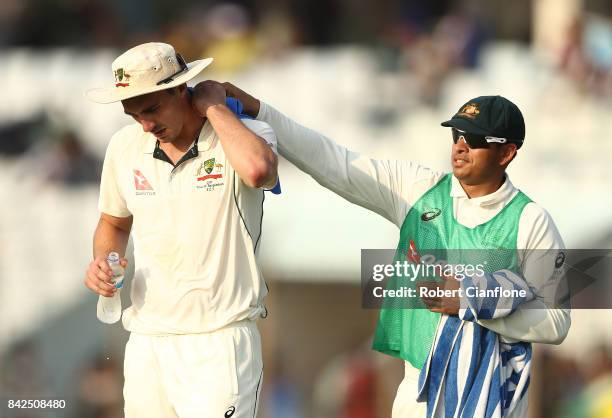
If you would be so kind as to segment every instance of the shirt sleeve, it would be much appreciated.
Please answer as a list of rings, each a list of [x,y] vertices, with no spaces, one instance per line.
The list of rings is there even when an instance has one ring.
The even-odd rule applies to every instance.
[[[278,150],[276,134],[272,128],[268,123],[262,121],[250,119],[241,119],[244,125],[253,132],[260,137],[265,140],[267,144],[271,147],[274,153],[278,155]]]
[[[464,320],[475,321],[479,319],[494,319],[508,316],[514,312],[521,304],[533,299],[534,295],[527,282],[520,276],[508,270],[502,270],[492,273],[487,273],[471,277],[465,277],[460,283],[465,295],[460,301],[461,305],[458,315],[460,319]],[[485,297],[479,296],[479,291],[490,291],[494,294]]]
[[[98,207],[100,212],[117,217],[130,217],[131,213],[128,208],[119,183],[117,169],[117,160],[121,153],[116,149],[119,142],[117,133],[111,139],[107,148],[102,170]]]
[[[558,307],[559,296],[567,292],[566,283],[564,277],[564,266],[558,262],[559,256],[564,250],[564,243],[552,219],[548,213],[534,203],[530,203],[524,209],[520,219],[517,240],[517,245],[524,277],[530,287],[535,293],[536,299],[522,304],[509,316],[497,319],[479,321],[480,324],[492,330],[509,339],[530,342],[558,344],[564,340],[568,332],[571,323],[569,306]]]
[[[438,182],[444,174],[419,165],[409,161],[379,160],[368,158],[337,144],[320,133],[302,126],[262,101],[257,119],[265,121],[272,127],[277,136],[279,153],[303,171],[310,175],[320,184],[353,203],[375,212],[400,227],[410,207],[429,189]]]

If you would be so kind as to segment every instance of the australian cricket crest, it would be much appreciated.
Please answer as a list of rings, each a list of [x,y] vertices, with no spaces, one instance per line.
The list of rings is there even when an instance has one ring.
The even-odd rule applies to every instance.
[[[458,112],[456,116],[461,116],[470,119],[475,119],[480,113],[479,103],[474,103],[473,102],[466,105]]]
[[[119,68],[115,70],[114,71],[115,82],[115,87],[128,87],[129,85],[129,79],[132,77],[127,73],[125,72],[123,68]]]
[[[204,189],[207,191],[212,191],[216,188],[224,185],[224,165],[216,162],[215,158],[211,158],[200,164],[195,174],[197,186],[198,189]]]

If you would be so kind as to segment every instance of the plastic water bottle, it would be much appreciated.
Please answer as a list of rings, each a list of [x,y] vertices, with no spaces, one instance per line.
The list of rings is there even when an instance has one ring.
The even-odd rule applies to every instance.
[[[107,297],[100,295],[97,305],[97,316],[100,321],[107,324],[112,324],[117,322],[121,317],[122,311],[120,294],[120,290],[123,284],[124,276],[124,270],[120,263],[120,259],[119,254],[115,252],[110,252],[107,257],[107,261],[112,271],[113,275],[111,282],[116,286],[117,290],[113,296]]]

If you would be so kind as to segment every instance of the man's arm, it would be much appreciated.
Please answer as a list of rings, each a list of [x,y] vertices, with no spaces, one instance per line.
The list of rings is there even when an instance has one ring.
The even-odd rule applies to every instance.
[[[566,337],[571,324],[570,309],[551,309],[539,300],[533,300],[522,305],[511,315],[504,318],[489,320],[481,320],[477,322],[487,328],[505,337],[517,340],[535,343],[560,344]]]
[[[444,173],[437,172],[408,161],[378,160],[368,158],[339,145],[320,133],[300,125],[272,107],[263,103],[229,83],[223,83],[228,95],[238,98],[243,104],[245,113],[269,124],[274,129],[278,142],[279,153],[303,171],[310,175],[320,184],[351,202],[377,213],[400,227],[411,205],[440,179]]]
[[[423,299],[428,308],[434,312],[451,315],[458,315],[461,319],[475,322],[499,334],[506,339],[538,343],[559,344],[565,339],[571,325],[570,310],[558,306],[559,296],[564,294],[567,290],[562,266],[557,265],[557,258],[564,245],[554,223],[548,214],[534,204],[530,204],[524,210],[519,223],[517,246],[532,249],[518,251],[521,261],[522,277],[506,270],[462,281],[460,286],[458,281],[452,278],[441,284],[432,282],[420,285],[433,288],[443,287],[447,290],[455,290],[461,286],[464,291],[464,297],[460,301],[457,296],[445,298],[435,297]],[[498,287],[508,290],[515,289],[525,289],[525,298],[476,298],[464,298],[467,286],[482,289]]]
[[[127,265],[127,261],[124,257],[132,224],[133,217],[121,218],[102,213],[93,237],[93,261],[89,264],[84,281],[85,286],[95,293],[108,297],[112,296],[117,291],[111,282],[112,272],[106,260],[109,253],[113,251],[118,252],[121,258],[120,262],[124,269]]]
[[[133,218],[128,208],[119,183],[117,179],[121,176],[116,167],[116,159],[124,154],[122,148],[126,142],[123,134],[127,131],[123,130],[114,134],[107,148],[103,166],[100,185],[99,208],[101,215],[93,237],[93,259],[86,270],[84,283],[86,287],[95,293],[108,297],[112,296],[117,291],[110,281],[112,273],[106,259],[109,253],[113,251],[119,253],[121,258],[120,263],[124,268],[128,265],[125,256],[125,252],[132,224]]]
[[[253,188],[265,187],[270,188],[277,183],[277,168],[278,162],[277,157],[271,148],[264,139],[258,136],[246,127],[225,104],[226,93],[222,85],[212,81],[205,81],[195,86],[193,96],[193,105],[202,116],[207,118],[220,139],[221,144],[230,163],[244,183]]]
[[[421,298],[428,309],[434,312],[450,315],[456,315],[462,320],[475,322],[506,317],[515,312],[518,307],[534,299],[534,294],[525,278],[509,270],[500,270],[495,272],[463,277],[460,281],[454,276],[445,277],[443,283],[427,281],[419,283],[419,287],[425,287],[429,289],[443,289],[449,296],[440,297],[435,294],[431,296],[427,295]]]
[[[559,252],[565,249],[564,244],[554,222],[548,213],[533,203],[525,207],[520,219],[517,240],[517,248],[526,248],[530,250],[519,251],[524,276],[528,283],[536,292],[536,299],[522,304],[509,316],[497,319],[477,321],[482,325],[496,332],[505,337],[516,340],[539,343],[560,344],[566,337],[571,324],[570,308],[556,306],[558,302],[554,295],[567,291],[564,275],[564,267],[556,262]]]

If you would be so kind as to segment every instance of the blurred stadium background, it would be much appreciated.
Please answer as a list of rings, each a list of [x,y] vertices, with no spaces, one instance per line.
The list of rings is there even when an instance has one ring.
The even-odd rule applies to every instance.
[[[104,326],[95,317],[96,298],[82,286],[82,276],[91,256],[90,242],[98,215],[96,204],[101,161],[110,134],[129,121],[119,105],[92,105],[82,96],[85,89],[111,82],[110,62],[119,52],[151,39],[172,43],[188,60],[211,55],[217,60],[204,77],[231,81],[340,143],[374,157],[410,159],[441,169],[449,169],[449,133],[438,125],[470,97],[486,94],[504,94],[522,108],[527,124],[527,141],[509,171],[513,182],[551,212],[569,248],[612,248],[612,169],[612,3],[608,0],[473,0],[246,0],[233,2],[178,0],[1,0],[0,5],[0,79],[3,85],[0,112],[0,399],[55,397],[67,400],[68,408],[57,413],[30,411],[16,417],[113,418],[122,416],[122,358],[127,334],[120,325]],[[397,236],[396,228],[378,216],[344,202],[283,161],[280,166],[284,194],[266,198],[261,262],[270,288],[268,318],[261,322],[266,370],[260,418],[389,418],[392,400],[403,372],[402,363],[368,349],[377,311],[360,309],[359,269],[361,248],[394,248]],[[573,311],[573,326],[567,340],[559,347],[538,346],[531,388],[530,418],[612,417],[612,315],[609,310]]]

